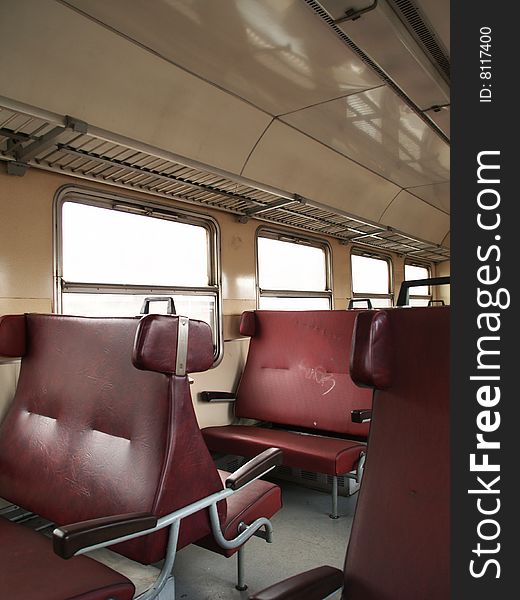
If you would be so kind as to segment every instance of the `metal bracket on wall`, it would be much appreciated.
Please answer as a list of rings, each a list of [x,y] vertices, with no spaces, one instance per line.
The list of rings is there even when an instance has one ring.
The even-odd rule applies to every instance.
[[[285,207],[291,204],[297,203],[301,204],[305,204],[305,199],[297,194],[293,194],[293,198],[282,198],[279,200],[272,202],[268,205],[260,206],[253,207],[245,210],[243,215],[238,218],[238,222],[243,224],[247,223],[252,216],[257,216],[262,213],[274,209]]]
[[[365,13],[369,12],[373,10],[377,7],[378,0],[374,0],[372,4],[364,8],[358,9],[351,8],[345,11],[345,16],[335,20],[333,22],[335,25],[343,23],[351,20],[354,21],[358,19]]]
[[[9,144],[7,148],[7,153],[14,158],[14,162],[8,163],[7,169],[7,173],[11,175],[22,176],[26,173],[29,166],[28,162],[45,150],[58,145],[57,138],[64,132],[69,129],[76,133],[83,134],[87,133],[88,129],[87,123],[69,116],[65,116],[65,126],[56,126],[42,136],[29,136],[18,133],[12,136]],[[28,145],[23,146],[26,141],[31,141]]]
[[[7,164],[7,174],[15,176],[24,176],[29,166],[25,163],[20,162],[16,161],[8,161]]]

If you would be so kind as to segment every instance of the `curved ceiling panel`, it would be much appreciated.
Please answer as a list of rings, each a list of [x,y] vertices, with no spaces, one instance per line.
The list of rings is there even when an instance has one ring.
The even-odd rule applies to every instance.
[[[445,212],[450,213],[450,183],[448,182],[438,184],[409,188],[409,192]]]
[[[9,52],[0,52],[0,71],[2,75],[2,94],[57,113],[71,115],[103,128],[232,172],[238,172],[251,149],[271,120],[267,114],[152,54],[64,6],[49,0],[27,1],[16,3],[0,3],[0,39]]]
[[[399,187],[353,162],[340,154],[285,124],[278,121],[274,121],[256,147],[248,161],[243,172],[244,176],[296,193],[329,206],[373,221],[377,219],[399,191]]]
[[[194,0],[190,2],[179,0],[131,0],[66,0],[67,4],[73,6],[157,53],[166,59],[254,104],[274,116],[382,84],[381,80],[319,20],[303,2],[292,0],[231,0],[222,1]]]
[[[382,87],[328,102],[284,116],[282,120],[389,179],[401,187],[419,186],[449,180],[449,175],[450,147],[387,86]]]
[[[380,222],[388,226],[411,233],[421,239],[433,242],[437,244],[441,244],[449,231],[450,227],[450,219],[448,215],[431,206],[404,190],[403,190],[391,204],[381,217]]]

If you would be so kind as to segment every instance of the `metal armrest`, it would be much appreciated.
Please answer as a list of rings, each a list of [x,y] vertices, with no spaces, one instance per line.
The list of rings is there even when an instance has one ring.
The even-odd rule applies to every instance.
[[[201,391],[200,396],[201,400],[207,402],[232,402],[236,401],[236,397],[234,393],[229,392],[209,391]]]
[[[227,489],[236,490],[240,488],[266,473],[273,468],[282,464],[283,456],[282,450],[278,448],[269,448],[249,461],[230,475],[226,480],[225,484]]]
[[[120,538],[127,535],[143,532],[154,528],[157,524],[157,518],[149,513],[131,513],[93,519],[59,527],[53,531],[53,548],[55,553],[61,557],[67,559],[72,557],[81,549]]]
[[[372,415],[372,409],[357,409],[351,411],[351,418],[353,423],[366,423],[371,421]]]
[[[289,578],[270,587],[249,598],[249,600],[322,600],[341,588],[343,584],[343,572],[339,569],[328,566],[322,566]]]

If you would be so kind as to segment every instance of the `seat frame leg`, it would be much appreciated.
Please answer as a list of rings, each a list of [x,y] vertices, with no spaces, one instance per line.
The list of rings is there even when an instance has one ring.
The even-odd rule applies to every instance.
[[[333,475],[332,482],[332,492],[331,496],[332,500],[332,513],[328,516],[332,519],[339,519],[338,510],[338,477]]]
[[[237,553],[237,583],[235,587],[238,591],[244,591],[248,589],[248,587],[245,583],[244,568],[244,553],[245,545],[240,547]]]

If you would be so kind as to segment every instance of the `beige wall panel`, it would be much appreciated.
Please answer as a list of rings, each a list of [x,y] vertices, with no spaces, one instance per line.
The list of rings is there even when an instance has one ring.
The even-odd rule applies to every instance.
[[[402,282],[405,280],[405,263],[406,257],[401,255],[392,255],[392,286],[394,298],[394,302],[397,302],[397,300]]]
[[[243,171],[245,176],[309,198],[371,220],[376,220],[399,191],[398,187],[325,146],[279,121],[274,121],[256,147]]]
[[[0,68],[3,95],[64,115],[72,115],[94,125],[227,170],[238,172],[254,144],[271,119],[268,115],[237,98],[169,63],[64,6],[51,0],[21,0],[0,3]]]
[[[44,307],[51,301],[53,293],[52,252],[52,200],[60,180],[60,176],[33,179],[29,173],[23,178],[6,175],[4,164],[0,164],[0,297],[5,301],[12,299],[29,299],[38,305],[38,300],[45,300]],[[18,312],[23,312],[28,307],[20,305]]]
[[[11,314],[36,313],[49,313],[53,311],[52,299],[14,298],[0,298],[0,315]]]
[[[282,117],[284,121],[357,162],[369,168],[403,188],[448,180],[450,175],[450,146],[435,133],[388,87],[383,86],[378,88],[304,109]]]
[[[333,240],[330,242],[332,250],[332,264],[333,284],[334,308],[338,310],[346,309],[348,305],[348,300],[351,296],[350,281],[350,261],[348,251],[346,245],[342,244],[337,240]]]
[[[221,231],[221,251],[223,295],[225,299],[233,299],[256,300],[255,275],[255,233],[259,222],[251,221],[245,224],[238,224],[236,215],[220,213],[218,218]]]
[[[435,290],[435,298],[444,300],[445,304],[450,305],[450,285],[443,285],[441,286],[436,286]],[[445,261],[436,265],[436,276],[441,277],[450,275],[450,261]]]
[[[13,398],[15,393],[19,370],[19,363],[0,363],[0,424]]]
[[[421,239],[435,243],[440,244],[445,237],[450,227],[450,219],[448,215],[431,206],[414,196],[403,190],[384,213],[379,221],[384,224],[409,233],[416,236]]]
[[[313,14],[303,2],[282,0],[196,0],[188,2],[184,0],[155,1],[143,0],[68,0],[69,4],[75,6],[188,70],[249,101],[272,114],[280,114],[380,84],[380,79]]]
[[[226,342],[224,346],[224,357],[219,366],[206,372],[192,375],[194,382],[191,387],[191,392],[198,421],[200,427],[228,424],[233,420],[233,403],[207,403],[199,400],[199,393],[204,390],[225,391],[236,391],[248,352],[249,341],[246,337],[242,339]]]

